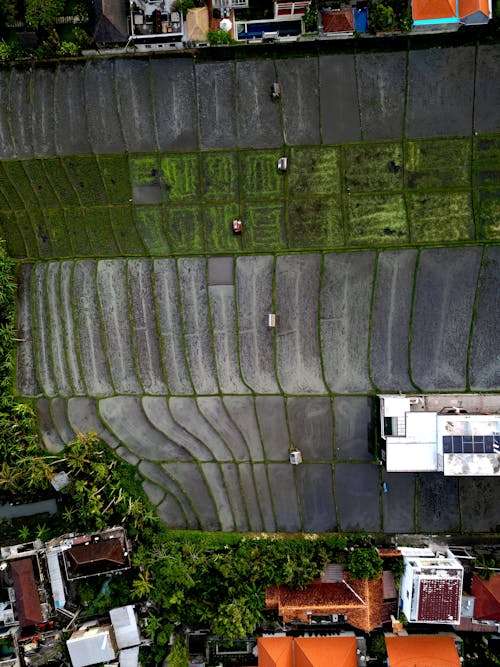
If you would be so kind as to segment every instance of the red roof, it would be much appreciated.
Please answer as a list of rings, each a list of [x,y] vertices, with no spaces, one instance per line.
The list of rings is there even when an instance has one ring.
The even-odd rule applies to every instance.
[[[354,29],[354,17],[352,9],[340,11],[339,10],[327,11],[323,11],[322,16],[323,32],[352,32]]]
[[[397,637],[386,637],[386,645],[389,663],[391,667],[433,667],[460,667],[461,664],[453,638],[446,636],[426,636],[410,635]]]
[[[460,605],[461,581],[457,579],[445,578],[430,578],[426,577],[420,579],[419,592],[418,612],[417,621],[450,622],[458,622],[460,614]]]
[[[125,565],[125,560],[122,543],[119,538],[111,538],[97,541],[93,541],[88,544],[80,544],[71,548],[64,553],[66,557],[71,570],[74,575],[90,575],[117,569]]]
[[[414,20],[433,20],[447,18],[456,18],[456,5],[455,0],[412,0],[412,14]]]
[[[480,579],[477,575],[473,575],[472,584],[472,594],[476,597],[474,608],[474,618],[478,620],[485,620],[500,621],[500,575],[492,576],[488,581]]]
[[[31,558],[18,559],[10,562],[16,605],[18,621],[21,627],[25,627],[41,623],[43,619],[37,585],[34,574],[33,562]]]

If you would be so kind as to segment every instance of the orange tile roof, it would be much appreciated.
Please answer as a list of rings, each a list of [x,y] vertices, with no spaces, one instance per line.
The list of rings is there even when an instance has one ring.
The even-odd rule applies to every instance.
[[[327,583],[315,582],[300,591],[291,589],[285,586],[271,586],[266,589],[266,608],[271,609],[276,609],[285,623],[295,620],[305,622],[309,621],[307,611],[315,615],[345,614],[350,625],[368,632],[382,624],[382,613],[383,593],[382,578],[374,580],[348,580],[346,575],[347,582]]]
[[[456,5],[455,0],[412,0],[412,14],[414,20],[429,20],[447,18],[456,18]]]
[[[475,597],[474,618],[478,620],[489,620],[500,621],[500,575],[493,576],[487,581],[480,579],[477,575],[473,575],[472,584],[472,593]]]
[[[296,638],[294,641],[294,647],[295,667],[357,667],[356,645],[356,641],[355,637],[310,637],[308,638]]]
[[[398,637],[386,637],[386,645],[389,664],[393,667],[430,667],[460,667],[461,664],[453,638],[448,636],[425,636],[411,635]]]
[[[293,641],[292,637],[283,636],[281,637],[263,637],[258,639],[258,661],[259,667],[293,667],[293,660],[292,645]]]
[[[463,18],[477,12],[481,12],[487,16],[491,15],[490,14],[489,4],[488,0],[459,0],[458,4],[459,8],[459,17]]]

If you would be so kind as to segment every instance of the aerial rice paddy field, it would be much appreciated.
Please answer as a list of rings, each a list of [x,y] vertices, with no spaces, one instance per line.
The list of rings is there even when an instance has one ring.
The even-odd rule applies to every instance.
[[[42,441],[50,451],[58,451],[79,431],[93,430],[143,476],[145,489],[165,523],[172,528],[271,531],[497,532],[498,478],[452,479],[430,474],[387,474],[377,462],[375,393],[382,392],[480,392],[494,409],[500,389],[498,313],[500,309],[500,91],[490,83],[499,59],[496,45],[439,49],[212,62],[175,57],[111,58],[0,71],[0,82],[7,95],[0,97],[0,234],[19,263],[17,392],[37,404]],[[295,469],[287,462],[291,442],[302,450],[303,464]],[[233,236],[229,225],[234,218],[243,220],[243,234]],[[281,100],[271,101],[270,85],[281,82]],[[276,161],[286,155],[289,169],[280,174]],[[440,95],[432,95],[433,76],[440,77]],[[276,328],[267,326],[268,313],[276,314]],[[382,481],[388,482],[390,493],[381,493]]]
[[[477,135],[473,138],[431,139],[273,149],[117,155],[90,155],[1,161],[0,166],[0,221],[10,255],[22,259],[73,257],[249,253],[286,250],[363,248],[498,240],[498,196],[500,164],[500,138]],[[235,238],[228,232],[232,218],[244,218],[245,234]],[[282,154],[289,156],[289,171],[280,174],[275,165]]]

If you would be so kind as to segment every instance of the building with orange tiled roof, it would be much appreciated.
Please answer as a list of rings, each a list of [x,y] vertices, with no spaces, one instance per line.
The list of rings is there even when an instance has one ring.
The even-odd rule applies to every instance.
[[[309,622],[312,616],[346,615],[348,624],[356,628],[369,632],[382,625],[383,586],[381,577],[374,580],[350,580],[346,573],[344,580],[332,583],[314,582],[302,590],[296,590],[283,586],[271,586],[266,589],[266,609],[276,609],[285,624],[294,621]]]
[[[258,667],[357,667],[357,649],[356,638],[352,636],[291,638],[292,637],[279,636],[281,637],[263,637],[258,639]]]
[[[386,636],[386,644],[389,667],[430,667],[460,667],[460,660],[455,643],[452,637],[435,635],[431,636],[419,635],[410,635],[406,636]]]
[[[491,17],[491,0],[412,0],[412,15],[414,27],[441,26],[457,27],[461,23],[471,25],[487,23]]]

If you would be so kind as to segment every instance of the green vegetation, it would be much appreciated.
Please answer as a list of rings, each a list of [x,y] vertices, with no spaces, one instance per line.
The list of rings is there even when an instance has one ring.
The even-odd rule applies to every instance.
[[[201,158],[202,162],[203,186],[203,198],[210,200],[232,200],[238,198],[238,168],[237,153],[204,153]]]
[[[288,210],[289,245],[293,249],[308,248],[318,248],[325,245],[329,247],[340,247],[344,244],[342,221],[342,213],[339,198],[325,199],[290,200]]]
[[[191,206],[170,206],[166,207],[167,232],[171,247],[176,249],[180,253],[186,253],[186,254],[203,252],[205,246],[203,232],[203,227],[201,207],[195,205]]]
[[[471,143],[468,138],[460,139],[425,140],[409,141],[407,149],[408,153],[406,167],[408,188],[422,190],[458,187],[465,188],[470,187],[471,149]]]
[[[230,45],[238,43],[231,35],[229,32],[220,29],[218,30],[209,30],[207,34],[208,39],[210,46],[221,45]]]
[[[242,217],[245,222],[245,228],[243,240],[245,250],[250,251],[277,251],[287,247],[284,214],[284,205],[280,203],[258,204],[260,203],[246,203],[243,208],[243,212]]]
[[[199,198],[200,184],[199,185],[200,174],[197,154],[170,154],[161,158],[161,171],[167,200],[176,202],[181,201],[191,201]]]
[[[344,183],[348,192],[387,191],[402,191],[403,185],[403,160],[401,144],[395,142],[382,144],[363,144],[355,145],[344,148]]]
[[[383,562],[375,547],[367,548],[358,547],[352,550],[348,556],[347,565],[347,570],[350,576],[355,579],[373,579],[378,577],[382,574]]]
[[[339,149],[329,146],[319,147],[295,148],[290,149],[290,162],[288,172],[288,195],[295,197],[313,195],[328,196],[340,192],[340,182]]]
[[[0,221],[10,254],[19,258],[68,256],[70,245],[77,257],[92,256],[262,252],[315,249],[362,248],[499,239],[498,193],[500,186],[500,138],[478,135],[473,142],[467,138],[377,142],[332,146],[293,147],[288,149],[183,152],[146,155],[124,155],[82,156],[5,161],[0,164]],[[243,236],[234,238],[229,227],[234,216],[244,220]],[[278,172],[277,161],[285,153],[289,156],[288,171]],[[50,219],[58,224],[49,232],[45,222]],[[65,218],[68,242],[61,237]],[[90,211],[90,220],[84,221],[83,210]],[[10,214],[19,211],[16,219]]]
[[[232,234],[230,226],[232,220],[240,217],[238,204],[222,204],[218,205],[209,205],[205,206],[205,230],[207,246],[215,252],[238,252],[241,248],[241,236]]]
[[[163,220],[163,211],[161,207],[136,207],[136,215],[138,230],[141,237],[146,248],[147,253],[153,255],[160,255],[169,253],[169,248]]]
[[[417,240],[424,242],[453,241],[465,240],[474,238],[474,226],[472,214],[470,193],[464,192],[437,192],[424,194],[413,194],[409,196],[409,216],[411,224],[413,242]]]
[[[348,237],[353,245],[374,245],[396,244],[408,241],[408,233],[403,195],[364,195],[349,197],[348,206]]]
[[[284,176],[277,171],[277,162],[281,155],[278,151],[258,151],[242,152],[240,156],[240,167],[242,194],[243,198],[248,199],[262,200],[262,199],[283,197],[284,188]]]

